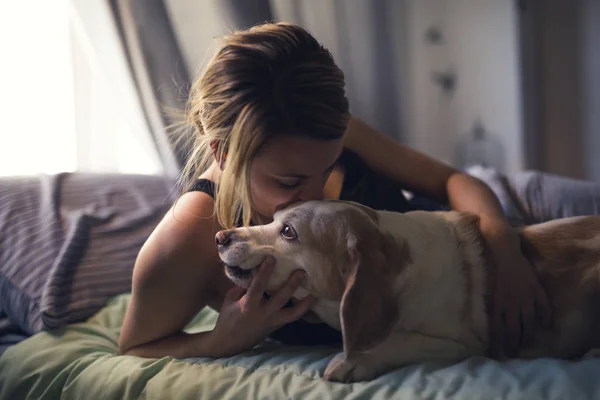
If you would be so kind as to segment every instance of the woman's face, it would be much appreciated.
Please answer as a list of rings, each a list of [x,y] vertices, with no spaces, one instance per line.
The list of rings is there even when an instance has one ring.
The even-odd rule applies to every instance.
[[[298,201],[319,200],[323,198],[325,184],[336,163],[343,149],[343,139],[322,141],[298,136],[282,135],[270,140],[264,145],[255,158],[251,166],[250,187],[253,205],[253,211],[256,222],[265,223],[272,221],[273,214],[278,210]]]

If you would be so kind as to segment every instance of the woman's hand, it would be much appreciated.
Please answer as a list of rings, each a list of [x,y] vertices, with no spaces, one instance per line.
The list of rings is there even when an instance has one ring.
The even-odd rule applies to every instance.
[[[518,236],[505,220],[498,218],[490,218],[481,220],[481,228],[491,255],[495,273],[493,277],[494,286],[492,289],[490,327],[491,339],[490,350],[495,357],[516,356],[519,346],[530,344],[533,339],[537,325],[541,321],[544,327],[550,326],[552,319],[552,309],[546,293],[534,273],[532,266],[522,253],[520,247],[520,241]]]
[[[269,300],[263,297],[267,283],[274,267],[274,260],[269,257],[259,267],[258,272],[247,291],[239,286],[235,286],[227,293],[215,327],[211,334],[211,339],[217,354],[222,357],[232,356],[252,348],[263,340],[272,332],[283,325],[298,319],[307,312],[316,299],[311,295],[304,298],[293,307],[283,308],[304,278],[304,272],[300,271],[294,272],[283,286]]]

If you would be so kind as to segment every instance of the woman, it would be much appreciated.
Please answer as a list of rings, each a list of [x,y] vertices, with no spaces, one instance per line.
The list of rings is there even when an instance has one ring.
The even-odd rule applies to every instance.
[[[343,75],[330,54],[309,33],[294,24],[264,24],[229,36],[192,88],[189,115],[197,130],[195,150],[182,176],[189,177],[183,194],[143,246],[134,269],[132,295],[120,337],[120,352],[147,357],[224,357],[248,350],[270,335],[286,343],[322,344],[340,341],[339,333],[323,324],[309,323],[302,319],[314,300],[311,296],[292,306],[287,302],[302,280],[301,272],[296,272],[279,292],[269,299],[264,296],[264,286],[273,268],[272,260],[265,260],[247,293],[234,285],[225,277],[215,248],[215,232],[241,224],[270,222],[275,211],[299,200],[335,198],[357,201],[372,207],[403,212],[415,208],[402,196],[402,189],[407,189],[458,210],[476,213],[481,217],[481,229],[498,270],[492,304],[492,331],[499,350],[506,349],[508,354],[530,338],[539,317],[544,321],[550,320],[549,302],[520,250],[517,236],[512,232],[494,193],[482,182],[386,138],[359,120],[350,116]],[[186,335],[182,330],[206,304],[219,311],[220,315],[213,331]]]

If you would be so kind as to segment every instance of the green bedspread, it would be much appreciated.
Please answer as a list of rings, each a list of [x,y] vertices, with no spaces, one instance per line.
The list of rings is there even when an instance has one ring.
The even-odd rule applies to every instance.
[[[87,322],[73,325],[57,331],[40,333],[8,349],[0,359],[0,400],[33,399],[259,399],[287,399],[291,398],[314,399],[440,398],[570,398],[600,398],[599,362],[595,360],[573,363],[551,360],[498,362],[482,359],[473,359],[451,366],[427,364],[398,369],[370,382],[343,384],[322,381],[321,377],[328,362],[337,350],[332,348],[279,347],[267,344],[240,355],[224,359],[199,358],[184,360],[170,358],[148,359],[118,355],[117,340],[129,295],[123,295],[114,299],[101,311]],[[189,332],[211,329],[216,320],[216,312],[205,308],[189,326]]]

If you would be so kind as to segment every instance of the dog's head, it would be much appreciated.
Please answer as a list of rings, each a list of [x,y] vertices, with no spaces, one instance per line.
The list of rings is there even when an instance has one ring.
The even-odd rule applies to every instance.
[[[300,203],[276,213],[271,224],[240,228],[217,232],[216,239],[220,258],[224,262],[226,275],[239,286],[247,287],[256,273],[256,269],[268,255],[276,259],[274,271],[267,286],[267,291],[276,291],[296,269],[305,270],[307,278],[302,288],[319,298],[341,302],[340,314],[346,351],[369,347],[387,335],[397,319],[397,312],[392,285],[398,271],[409,261],[408,250],[404,243],[379,230],[378,214],[372,209],[349,202],[325,200]]]

